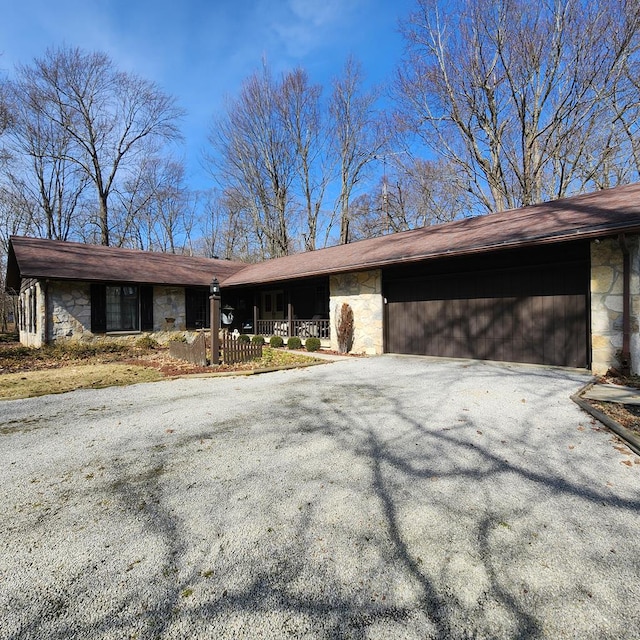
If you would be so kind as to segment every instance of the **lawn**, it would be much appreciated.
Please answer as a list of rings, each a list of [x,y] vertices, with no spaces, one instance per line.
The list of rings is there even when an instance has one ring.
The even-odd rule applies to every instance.
[[[302,366],[320,361],[303,353],[265,347],[261,359],[235,365],[222,364],[214,367],[201,367],[172,358],[167,347],[141,340],[133,344],[121,344],[109,341],[93,342],[64,342],[37,348],[26,347],[5,337],[0,342],[0,399],[17,399],[70,391],[83,388],[97,388],[157,381],[172,377],[197,374],[234,373],[247,373],[258,370],[295,366]]]

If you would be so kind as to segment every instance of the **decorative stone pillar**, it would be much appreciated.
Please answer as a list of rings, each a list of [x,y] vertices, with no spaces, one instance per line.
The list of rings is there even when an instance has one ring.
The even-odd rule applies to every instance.
[[[619,369],[621,365],[620,358],[623,342],[623,255],[622,250],[616,237],[591,242],[591,323],[592,369],[595,374],[603,375],[611,368]],[[638,243],[638,236],[627,237],[631,260],[631,315],[630,319],[631,339],[630,347],[632,372],[637,373],[640,367],[640,337],[638,323],[638,317],[640,313],[640,273]]]
[[[349,304],[353,311],[354,317],[354,338],[352,352],[372,355],[383,354],[383,311],[382,278],[380,269],[371,271],[334,275],[330,276],[330,306],[331,348],[337,351],[337,322],[343,302]]]

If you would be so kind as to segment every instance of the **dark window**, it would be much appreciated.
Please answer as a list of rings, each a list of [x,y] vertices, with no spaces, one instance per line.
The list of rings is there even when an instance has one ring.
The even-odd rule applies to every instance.
[[[102,284],[91,284],[91,329],[92,333],[106,333],[106,286]]]
[[[199,329],[207,327],[210,325],[209,317],[210,315],[209,292],[205,289],[191,289],[187,288],[185,292],[186,329]]]
[[[106,327],[107,331],[129,331],[138,330],[140,326],[139,321],[139,305],[138,288],[135,286],[106,286]]]
[[[140,303],[141,325],[141,331],[154,331],[153,305],[153,286],[140,286]]]

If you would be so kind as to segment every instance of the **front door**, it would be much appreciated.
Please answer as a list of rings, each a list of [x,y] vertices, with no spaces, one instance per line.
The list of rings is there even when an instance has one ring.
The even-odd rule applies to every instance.
[[[267,320],[277,320],[284,319],[284,294],[282,290],[273,290],[271,291],[263,291],[261,295],[261,318]]]

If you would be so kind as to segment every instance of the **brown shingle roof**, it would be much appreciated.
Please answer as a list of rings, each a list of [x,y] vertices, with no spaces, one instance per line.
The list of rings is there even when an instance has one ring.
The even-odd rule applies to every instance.
[[[132,282],[184,286],[208,285],[214,274],[224,287],[258,284],[381,267],[387,265],[531,245],[608,236],[623,232],[640,233],[640,183],[629,185],[508,211],[433,226],[252,264],[212,259],[20,237],[11,238],[7,271],[7,288],[18,289],[21,276],[53,279]]]
[[[623,232],[640,232],[640,183],[629,185],[522,208],[418,229],[267,261],[248,266],[232,275],[224,282],[225,286],[256,284],[334,273],[381,267],[386,265],[507,248],[605,236]]]
[[[245,263],[199,257],[144,251],[24,237],[11,237],[7,269],[7,288],[18,290],[21,278],[43,278],[67,280],[114,282],[134,282],[144,284],[181,286],[208,286],[215,275],[220,282],[245,266]]]

